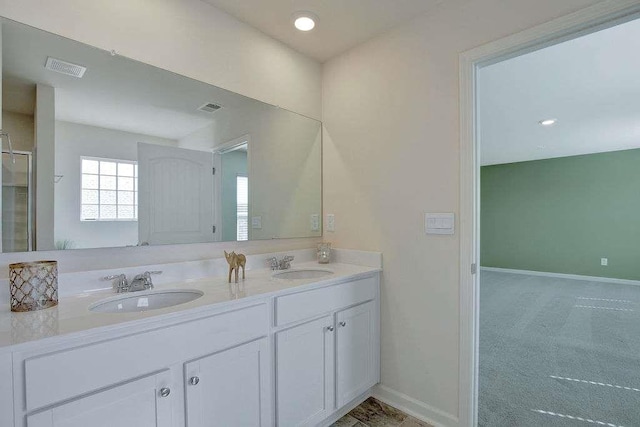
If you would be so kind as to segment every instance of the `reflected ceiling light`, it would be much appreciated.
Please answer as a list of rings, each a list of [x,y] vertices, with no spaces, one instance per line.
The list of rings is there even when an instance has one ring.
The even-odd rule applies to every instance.
[[[293,15],[294,26],[299,30],[306,32],[311,30],[315,28],[317,20],[317,16],[311,12],[303,11],[302,12],[298,12]]]
[[[557,121],[557,119],[556,119],[550,118],[552,119],[545,119],[538,122],[540,125],[545,126],[549,126],[554,125]]]

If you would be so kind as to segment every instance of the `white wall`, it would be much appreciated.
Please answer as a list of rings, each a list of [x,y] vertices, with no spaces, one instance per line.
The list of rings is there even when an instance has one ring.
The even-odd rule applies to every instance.
[[[137,160],[137,142],[175,146],[178,141],[116,130],[60,121],[56,121],[56,147],[55,152],[56,174],[64,176],[55,186],[55,241],[72,240],[75,249],[125,246],[138,244],[138,221],[80,221],[81,189],[81,156],[97,157],[121,160]]]
[[[39,0],[0,0],[0,15],[41,29],[108,50],[114,49],[122,55],[147,63],[319,119],[321,115],[321,96],[322,76],[321,65],[231,17],[225,13],[199,0],[144,0],[116,1],[99,0],[83,2],[72,0],[43,1]],[[254,253],[314,247],[316,239],[304,239],[234,244],[227,243],[120,249],[114,250],[89,250],[23,254],[0,254],[0,275],[7,275],[7,263],[45,258],[59,259],[59,268],[62,272],[208,258],[221,257],[223,249]]]
[[[433,15],[421,17],[325,63],[323,81],[324,159],[324,210],[336,214],[336,233],[326,233],[326,238],[338,247],[380,251],[384,253],[384,274],[382,290],[382,380],[387,396],[434,420],[454,426],[458,418],[459,236],[425,236],[423,229],[423,212],[459,212],[459,176],[458,53],[598,2],[594,0],[512,0],[444,1]]]
[[[248,164],[249,168],[249,216],[261,216],[262,228],[249,230],[250,239],[290,238],[308,236],[321,236],[320,231],[311,231],[311,214],[321,214],[322,205],[321,200],[322,183],[321,160],[321,123],[283,109],[262,104],[246,109],[240,114],[233,110],[221,109],[215,113],[215,121],[212,125],[198,131],[180,140],[180,147],[200,149],[210,149],[249,134]]]
[[[87,1],[67,0],[44,1],[40,0],[0,0],[0,15],[41,29],[108,50],[115,50],[121,55],[147,63],[263,101],[321,119],[321,65],[201,0],[134,0],[120,1],[98,0]]]
[[[35,124],[35,154],[34,158],[35,170],[35,247],[38,250],[51,250],[55,248],[54,241],[54,213],[53,209],[54,199],[55,147],[55,88],[47,85],[36,84],[36,107],[34,116]]]
[[[32,152],[34,148],[34,115],[21,114],[4,110],[2,112],[2,129],[10,133],[14,151],[28,151]],[[6,140],[2,143],[6,144]],[[2,148],[8,148],[8,144],[7,146]]]

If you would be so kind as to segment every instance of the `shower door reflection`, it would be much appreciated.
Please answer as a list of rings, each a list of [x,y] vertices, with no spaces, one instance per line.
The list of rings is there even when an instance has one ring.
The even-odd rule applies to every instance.
[[[15,163],[13,162],[10,153],[2,151],[2,252],[23,252],[33,250],[31,236],[31,213],[32,209],[31,194],[31,152],[14,152]]]

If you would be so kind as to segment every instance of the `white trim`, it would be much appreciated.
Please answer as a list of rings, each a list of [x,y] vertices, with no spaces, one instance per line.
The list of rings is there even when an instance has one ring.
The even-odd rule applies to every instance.
[[[213,149],[214,153],[223,154],[232,151],[238,147],[247,144],[247,151],[249,148],[248,146],[250,142],[250,134],[245,134],[241,136],[217,145]]]
[[[488,271],[523,275],[540,276],[557,278],[586,281],[592,281],[608,283],[631,285],[636,285],[640,286],[640,280],[636,280],[612,278],[606,277],[581,275],[561,273],[548,272],[524,270],[492,267],[481,267],[481,271]]]
[[[250,154],[251,138],[250,134],[246,134],[215,146],[213,149],[213,165],[216,172],[214,176],[214,223],[217,228],[214,238],[215,243],[222,241],[222,180],[221,175],[222,171],[221,162],[221,155],[231,151],[238,147],[246,144],[247,148],[247,176],[250,180],[250,171],[251,161]],[[249,219],[248,240],[251,240],[251,229],[250,225],[251,213],[251,191],[249,187],[249,200],[248,217]]]
[[[374,387],[373,393],[373,397],[413,417],[437,427],[452,427],[458,425],[458,418],[454,415],[448,413],[433,407],[423,402],[417,400],[407,395],[380,384]]]
[[[476,116],[476,72],[479,67],[494,63],[624,22],[631,20],[640,10],[640,0],[607,0],[568,15],[460,54],[459,61],[460,151],[460,332],[459,379],[459,426],[464,427],[477,425],[477,360],[478,338],[478,275],[471,274],[471,263],[479,264],[479,166],[477,136],[478,126]]]

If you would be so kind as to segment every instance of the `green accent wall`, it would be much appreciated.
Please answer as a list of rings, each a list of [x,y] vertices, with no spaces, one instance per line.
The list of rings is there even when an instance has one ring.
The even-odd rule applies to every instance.
[[[620,151],[481,167],[481,266],[640,280],[640,149]],[[608,266],[601,266],[601,258],[608,258]]]
[[[237,241],[237,176],[242,175],[247,176],[247,151],[236,150],[225,153],[221,155],[221,165],[222,193],[221,197],[222,209],[222,241]]]

